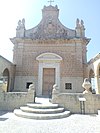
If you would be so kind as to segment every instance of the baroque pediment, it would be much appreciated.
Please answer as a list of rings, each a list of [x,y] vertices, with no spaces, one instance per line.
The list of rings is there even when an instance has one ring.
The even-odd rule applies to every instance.
[[[42,19],[40,23],[35,27],[31,29],[25,31],[25,37],[35,39],[52,39],[63,38],[65,39],[70,37],[74,37],[75,35],[75,30],[73,30],[69,29],[62,24],[61,23],[59,20],[58,15],[59,17],[59,10],[57,6],[53,7],[54,6],[50,6],[46,7],[46,5],[42,11]]]
[[[85,36],[85,29],[83,20],[80,21],[78,18],[76,21],[76,26],[74,30],[72,29],[70,29],[66,27],[60,22],[59,17],[59,10],[57,6],[58,5],[54,6],[49,5],[51,6],[44,6],[43,10],[42,11],[42,19],[39,24],[35,27],[31,28],[33,29],[26,30],[25,25],[25,19],[19,20],[18,25],[16,29],[16,37],[19,38],[26,38],[34,40],[41,40],[58,39],[68,39],[77,38],[75,37],[80,38],[84,38]]]
[[[74,37],[75,35],[75,31],[74,30],[70,30],[61,25],[60,22],[56,23],[52,21],[48,21],[44,23],[42,22],[36,27],[25,32],[25,36],[29,38],[36,39],[52,39],[61,38],[65,39],[70,37]]]

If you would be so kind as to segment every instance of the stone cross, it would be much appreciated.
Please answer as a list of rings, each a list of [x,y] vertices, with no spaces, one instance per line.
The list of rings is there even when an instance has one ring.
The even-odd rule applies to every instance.
[[[50,2],[50,5],[53,4],[51,3],[55,1],[49,0],[51,1],[47,1]]]

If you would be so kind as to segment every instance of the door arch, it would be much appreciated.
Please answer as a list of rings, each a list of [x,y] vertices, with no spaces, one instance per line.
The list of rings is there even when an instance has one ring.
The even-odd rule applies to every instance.
[[[39,67],[37,68],[39,68],[38,73],[38,86],[37,95],[42,95],[43,93],[43,69],[47,68],[54,69],[55,73],[55,75],[54,79],[55,79],[54,83],[58,85],[58,88],[60,88],[60,62],[62,61],[62,57],[54,53],[42,53],[44,54],[40,54],[36,59],[39,63]]]
[[[3,87],[4,91],[7,91],[8,93],[9,87],[9,80],[10,74],[9,76],[9,71],[6,67],[6,69],[4,69],[3,74]]]

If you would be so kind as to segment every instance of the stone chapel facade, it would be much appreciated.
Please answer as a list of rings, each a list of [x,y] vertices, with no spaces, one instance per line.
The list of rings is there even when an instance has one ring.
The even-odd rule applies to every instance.
[[[76,21],[76,25],[75,29],[70,29],[66,27],[60,22],[59,17],[59,10],[56,4],[56,6],[49,5],[51,6],[44,6],[43,10],[42,11],[42,19],[38,25],[32,29],[26,30],[25,25],[25,20],[19,20],[18,25],[16,31],[16,37],[10,39],[14,45],[13,62],[16,66],[15,81],[14,87],[14,91],[26,91],[30,84],[33,83],[35,84],[36,94],[39,95],[48,95],[52,90],[52,85],[57,84],[60,92],[81,92],[83,91],[82,87],[83,79],[88,76],[87,75],[86,71],[87,67],[86,47],[90,40],[89,38],[85,37],[85,32],[84,23],[82,19],[80,22],[78,18]]]

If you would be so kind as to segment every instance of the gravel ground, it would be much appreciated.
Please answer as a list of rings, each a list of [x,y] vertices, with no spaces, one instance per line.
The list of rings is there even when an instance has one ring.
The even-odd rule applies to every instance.
[[[11,112],[4,112],[0,111],[0,133],[100,133],[100,116],[96,115],[89,115],[73,114],[66,118],[61,119],[47,120],[37,120],[21,118],[16,116]]]

